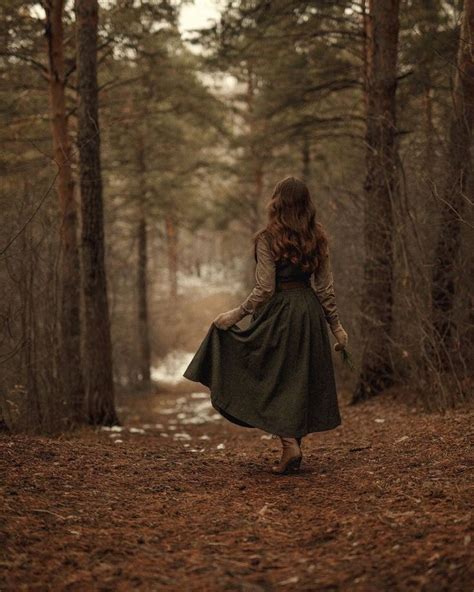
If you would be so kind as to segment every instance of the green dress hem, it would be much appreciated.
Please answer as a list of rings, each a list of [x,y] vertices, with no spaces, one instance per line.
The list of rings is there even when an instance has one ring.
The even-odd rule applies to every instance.
[[[332,430],[341,424],[328,330],[322,307],[314,291],[310,287],[292,289],[277,293],[252,316],[250,324],[245,330],[236,325],[226,330],[219,329],[212,323],[207,334],[183,376],[209,388],[212,406],[225,418],[237,425],[264,430],[269,433],[286,437],[302,437],[308,434]]]

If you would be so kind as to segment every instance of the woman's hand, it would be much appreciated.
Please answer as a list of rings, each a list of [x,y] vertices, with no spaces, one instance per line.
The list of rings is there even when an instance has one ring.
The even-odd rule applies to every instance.
[[[348,335],[340,323],[339,323],[334,326],[331,326],[331,330],[333,334],[337,341],[337,343],[334,348],[338,351],[346,348],[348,343]]]
[[[240,307],[239,308],[235,308],[231,310],[220,314],[215,318],[213,322],[217,328],[226,330],[239,321],[243,318],[242,313]]]

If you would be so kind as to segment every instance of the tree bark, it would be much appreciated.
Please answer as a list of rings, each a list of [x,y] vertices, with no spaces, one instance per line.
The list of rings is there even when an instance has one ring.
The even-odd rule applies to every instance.
[[[364,27],[367,36],[366,77],[367,93],[366,168],[364,214],[365,265],[364,270],[364,287],[362,305],[363,316],[362,337],[364,346],[360,374],[353,398],[354,403],[379,393],[393,382],[393,367],[390,348],[390,338],[392,323],[393,291],[393,201],[398,192],[396,134],[396,107],[397,57],[399,22],[399,0],[388,0],[384,2],[369,0],[368,14],[364,19]]]
[[[78,103],[78,137],[80,168],[81,207],[82,219],[82,251],[85,318],[85,344],[87,405],[89,420],[92,424],[111,425],[118,423],[114,401],[114,391],[112,367],[112,354],[104,247],[104,225],[100,152],[100,137],[98,112],[97,59],[97,41],[98,7],[97,0],[76,0],[75,6],[76,12]]]
[[[363,74],[364,94],[365,108],[367,116],[369,112],[369,80],[370,76],[373,71],[373,51],[372,47],[373,41],[373,24],[371,16],[369,12],[368,3],[369,0],[362,0],[361,7],[362,15],[363,37]]]
[[[137,281],[138,303],[138,319],[139,347],[140,353],[139,368],[141,379],[141,383],[145,386],[149,386],[151,378],[150,372],[151,362],[151,351],[149,333],[148,306],[147,290],[148,284],[147,270],[148,266],[147,247],[147,226],[145,217],[141,214],[138,225],[138,272]]]
[[[424,164],[426,173],[429,180],[433,179],[435,159],[434,140],[434,132],[435,134],[433,119],[433,87],[431,86],[431,82],[429,78],[429,73],[427,73],[425,80],[425,86],[423,92],[423,96],[425,112],[425,120],[426,142]]]
[[[262,201],[264,181],[264,164],[262,156],[262,143],[264,123],[260,115],[255,113],[255,77],[252,66],[248,65],[246,97],[249,132],[249,143],[250,169],[252,172],[253,193],[252,191],[253,198],[250,202],[249,215],[249,226],[250,234],[253,235],[258,231],[261,225],[262,209]]]
[[[138,328],[139,350],[139,370],[141,383],[147,388],[150,384],[151,376],[150,372],[151,364],[151,351],[149,331],[148,302],[148,264],[147,241],[147,225],[145,212],[146,194],[146,165],[143,138],[140,138],[138,152],[139,192],[139,216],[137,234],[138,252],[137,286],[138,308]]]
[[[423,102],[425,117],[425,131],[426,137],[424,161],[424,171],[429,183],[433,183],[433,176],[436,164],[435,143],[435,129],[433,113],[433,102],[435,87],[432,78],[432,72],[436,55],[431,51],[421,59],[418,66],[423,82]],[[421,7],[422,9],[419,26],[421,32],[421,36],[425,38],[425,43],[430,43],[436,36],[438,32],[438,6],[436,0],[421,0]]]
[[[77,207],[74,192],[74,183],[71,162],[71,153],[66,112],[63,14],[64,4],[63,0],[52,0],[45,4],[46,12],[46,36],[48,45],[49,85],[49,93],[54,156],[58,171],[56,189],[59,201],[61,222],[60,235],[61,256],[60,263],[60,292],[59,329],[60,333],[59,356],[59,367],[63,391],[67,397],[70,419],[73,424],[83,423],[85,419],[84,404],[85,393],[82,372],[81,349],[80,290],[81,285],[79,255],[77,240]]]
[[[165,226],[167,242],[168,264],[170,298],[173,300],[177,298],[178,288],[177,281],[178,259],[178,248],[177,244],[178,242],[176,221],[173,215],[167,215],[165,218]]]
[[[469,177],[472,173],[471,156],[472,134],[474,114],[474,0],[465,0],[460,34],[453,94],[453,113],[450,125],[447,158],[447,173],[443,196],[439,233],[436,247],[432,278],[432,303],[433,325],[439,348],[439,356],[436,357],[441,369],[447,369],[449,365],[449,355],[453,347],[453,311],[456,293],[455,265],[460,250],[462,217],[466,206]]]

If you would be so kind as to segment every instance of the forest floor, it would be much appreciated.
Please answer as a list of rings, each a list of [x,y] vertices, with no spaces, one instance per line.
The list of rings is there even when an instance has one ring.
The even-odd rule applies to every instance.
[[[388,394],[358,406],[347,405],[347,393],[341,392],[342,425],[331,432],[310,435],[303,440],[304,461],[299,475],[273,476],[271,466],[279,457],[279,442],[264,432],[234,426],[214,413],[204,389],[120,398],[119,407],[124,426],[120,431],[86,429],[60,438],[0,435],[1,502],[0,523],[0,590],[203,591],[408,591],[471,591],[473,583],[470,525],[469,437],[472,432],[472,412],[458,411],[445,414],[424,414]]]

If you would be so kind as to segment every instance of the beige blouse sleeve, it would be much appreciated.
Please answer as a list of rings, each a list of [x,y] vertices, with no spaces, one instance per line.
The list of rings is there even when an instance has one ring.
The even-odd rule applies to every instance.
[[[242,318],[247,315],[253,313],[255,309],[270,299],[275,290],[275,263],[272,256],[269,243],[264,237],[260,237],[257,242],[256,247],[256,253],[257,261],[255,271],[255,286],[239,308]]]
[[[322,259],[320,267],[311,275],[311,284],[321,304],[327,321],[331,328],[335,329],[340,323],[335,297],[334,284],[330,258],[329,253]]]

